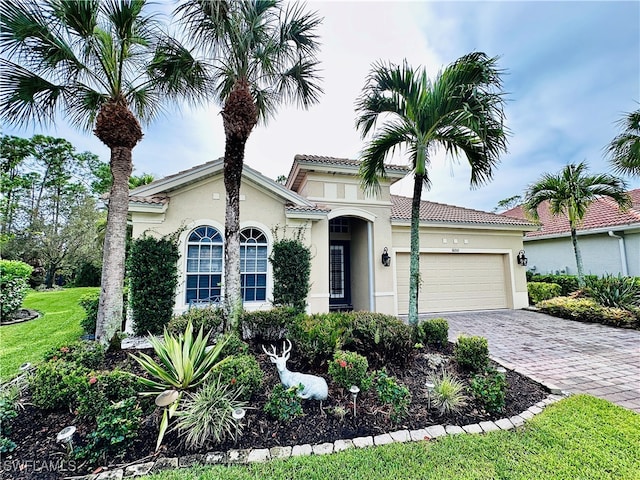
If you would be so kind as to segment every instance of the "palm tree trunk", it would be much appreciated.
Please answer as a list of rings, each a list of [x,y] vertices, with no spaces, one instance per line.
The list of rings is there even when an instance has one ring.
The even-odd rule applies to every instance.
[[[576,229],[572,225],[571,230],[571,237],[574,251],[576,260],[578,284],[581,289],[585,284],[584,280],[583,265],[581,253],[578,244]]]
[[[414,178],[414,189],[412,201],[410,237],[410,272],[409,295],[409,316],[408,318],[409,324],[415,326],[418,322],[418,303],[420,280],[420,270],[419,259],[420,255],[419,234],[421,195],[424,182],[424,176],[416,174]]]
[[[226,193],[225,232],[225,275],[224,280],[225,296],[224,300],[225,322],[225,330],[230,330],[236,326],[242,309],[240,260],[239,223],[240,212],[239,197],[246,141],[258,120],[258,111],[254,102],[247,82],[240,80],[234,86],[225,104],[222,114],[225,133],[224,178]]]
[[[111,147],[111,169],[113,180],[109,198],[106,233],[104,243],[102,279],[96,328],[96,340],[106,345],[110,343],[117,332],[121,330],[123,306],[123,282],[125,270],[126,239],[128,204],[128,180],[132,170],[132,148],[126,147]]]
[[[239,214],[239,196],[246,140],[234,139],[227,139],[225,147],[224,178],[226,193],[225,228],[225,248],[224,255],[225,265],[224,290],[225,330],[229,330],[236,325],[242,306],[240,270]]]

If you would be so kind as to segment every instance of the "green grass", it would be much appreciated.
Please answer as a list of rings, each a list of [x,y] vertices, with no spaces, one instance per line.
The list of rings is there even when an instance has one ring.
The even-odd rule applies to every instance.
[[[97,291],[97,288],[85,287],[87,288],[72,288],[61,290],[45,292],[30,292],[23,303],[23,308],[35,309],[44,314],[37,319],[22,323],[11,325],[0,326],[0,381],[5,381],[15,376],[18,372],[18,367],[25,362],[40,362],[44,354],[49,349],[77,339],[83,333],[79,323],[84,317],[84,310],[78,304],[80,298],[85,294]]]
[[[327,456],[301,457],[247,466],[232,466],[198,467],[176,471],[166,471],[144,478],[148,480],[279,479],[368,479],[458,479],[465,480],[512,479],[603,480],[612,479],[629,480],[640,479],[640,415],[602,400],[584,395],[576,395],[551,406],[517,431],[504,431],[481,435],[462,435],[445,437],[436,441],[391,445],[373,448],[352,450]]]

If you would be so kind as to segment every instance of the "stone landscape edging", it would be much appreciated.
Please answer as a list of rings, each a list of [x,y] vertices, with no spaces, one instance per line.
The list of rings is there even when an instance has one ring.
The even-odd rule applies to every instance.
[[[528,375],[522,374],[542,385],[551,392],[548,396],[517,415],[493,421],[486,421],[462,426],[446,425],[436,425],[414,430],[401,430],[379,435],[336,440],[336,441],[313,445],[309,444],[252,449],[232,449],[226,452],[219,451],[175,457],[163,457],[154,461],[132,464],[99,473],[80,476],[65,477],[66,480],[118,480],[151,474],[163,470],[212,465],[243,465],[301,456],[332,454],[353,448],[364,448],[395,443],[430,441],[443,436],[462,434],[477,434],[502,430],[509,430],[523,425],[550,405],[570,395],[570,393]],[[508,369],[521,374],[516,366],[496,357],[491,357],[492,360]]]

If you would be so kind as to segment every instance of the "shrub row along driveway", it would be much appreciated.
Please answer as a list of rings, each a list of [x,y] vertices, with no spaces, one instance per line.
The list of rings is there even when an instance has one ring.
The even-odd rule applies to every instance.
[[[602,398],[640,413],[640,331],[620,329],[597,324],[587,324],[558,318],[535,312],[520,310],[499,310],[493,311],[433,314],[421,318],[443,317],[449,321],[449,338],[453,342],[459,334],[480,335],[487,338],[492,357],[510,367],[547,385],[552,384],[571,393],[585,393]]]

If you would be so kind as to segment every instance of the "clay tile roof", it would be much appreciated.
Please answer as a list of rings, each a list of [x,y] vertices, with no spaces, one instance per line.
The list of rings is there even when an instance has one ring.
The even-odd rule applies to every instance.
[[[492,225],[505,225],[529,227],[533,225],[531,222],[521,219],[506,217],[502,215],[461,207],[444,204],[428,201],[421,201],[420,216],[421,221],[449,223],[458,223]],[[411,216],[411,206],[412,198],[392,195],[391,196],[392,205],[391,214],[392,219],[410,220]]]
[[[169,197],[151,197],[133,196],[129,196],[129,202],[138,203],[161,205],[167,204],[169,200]]]
[[[294,158],[295,161],[302,162],[308,162],[318,164],[341,166],[347,166],[360,167],[361,162],[357,160],[316,155],[296,154]],[[385,169],[406,172],[410,172],[410,167],[399,165],[385,164]]]
[[[307,212],[326,213],[332,210],[328,208],[321,206],[317,206],[308,207],[306,206],[292,205],[291,204],[286,206],[286,210],[290,212]]]
[[[595,200],[588,208],[582,223],[577,230],[582,231],[604,229],[610,227],[618,227],[633,224],[640,224],[640,188],[628,192],[632,200],[632,207],[625,212],[620,211],[616,203],[606,197]],[[544,202],[538,209],[540,220],[542,226],[540,230],[526,233],[526,237],[535,237],[566,234],[570,232],[569,223],[565,215],[552,216],[550,212],[548,202]],[[501,214],[522,219],[526,218],[522,206],[517,206]]]

